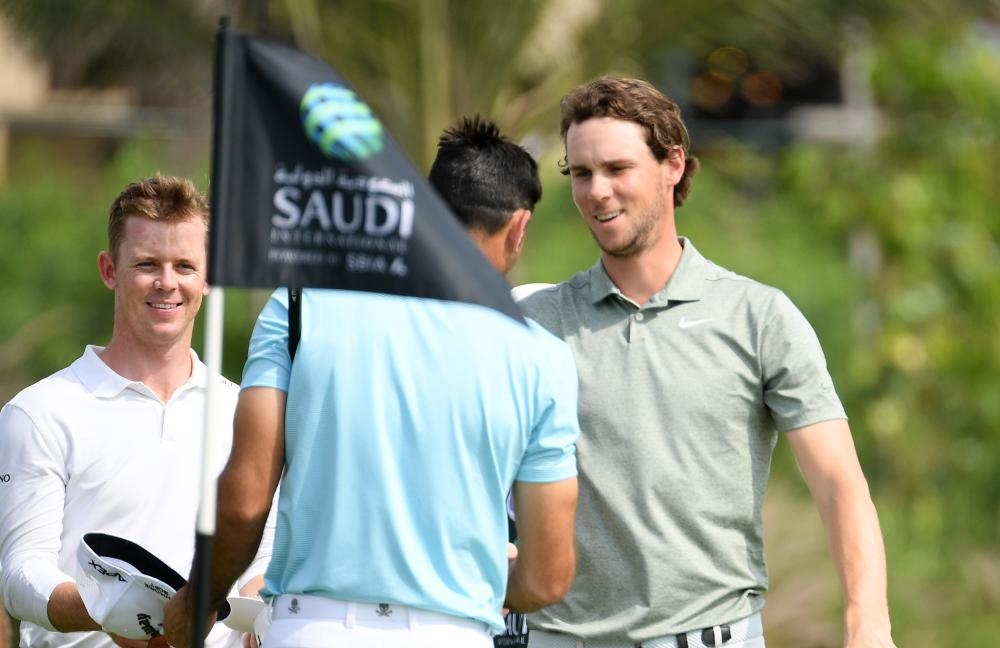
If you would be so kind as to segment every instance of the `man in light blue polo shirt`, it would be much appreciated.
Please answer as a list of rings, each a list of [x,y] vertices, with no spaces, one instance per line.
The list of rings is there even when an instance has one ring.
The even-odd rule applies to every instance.
[[[438,151],[428,175],[430,183],[449,206],[480,250],[498,272],[505,275],[510,272],[520,257],[533,205],[541,199],[542,189],[535,161],[525,149],[503,136],[496,124],[477,116],[471,119],[465,117],[455,126],[444,131],[438,141]],[[527,646],[528,632],[525,615],[515,609],[505,616],[505,632],[494,636],[494,648],[515,648]],[[529,325],[543,336],[551,336],[535,322],[529,321]],[[511,542],[516,542],[517,531],[512,521],[509,526]]]
[[[521,303],[526,313],[572,346],[580,374],[581,436],[578,446],[581,491],[577,525],[578,568],[575,583],[562,601],[530,617],[530,648],[603,648],[764,647],[760,614],[767,585],[761,510],[773,450],[779,435],[788,440],[823,518],[844,590],[844,647],[892,647],[886,596],[886,566],[879,525],[845,417],[814,331],[782,292],[729,272],[702,257],[691,241],[677,236],[673,210],[686,199],[698,161],[689,154],[688,135],[676,105],[643,80],[605,77],[580,86],[563,99],[561,128],[574,201],[601,251],[600,262],[558,286],[537,291]]]
[[[246,557],[246,540],[254,536],[280,477],[278,528],[263,595],[270,603],[272,622],[263,644],[269,648],[339,646],[492,647],[491,635],[503,629],[502,607],[529,612],[558,600],[568,588],[574,572],[573,526],[576,501],[577,378],[570,348],[545,331],[479,305],[360,292],[308,289],[301,294],[301,338],[292,363],[289,354],[288,304],[285,290],[276,291],[259,315],[252,338],[236,415],[234,457],[219,481],[219,514],[211,601]],[[540,190],[534,160],[518,158],[482,209],[514,214],[520,231],[511,237],[515,254]],[[505,495],[513,489],[522,534],[517,558],[508,563]],[[186,644],[183,616],[190,590],[181,590],[167,611],[168,640]],[[468,175],[472,167],[453,169]]]

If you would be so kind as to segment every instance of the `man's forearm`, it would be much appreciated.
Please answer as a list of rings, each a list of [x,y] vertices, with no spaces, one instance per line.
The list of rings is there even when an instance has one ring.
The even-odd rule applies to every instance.
[[[14,617],[34,624],[49,630],[62,630],[53,623],[61,623],[63,627],[71,627],[79,629],[93,629],[84,626],[90,618],[85,609],[79,595],[76,584],[70,576],[59,570],[53,559],[31,557],[27,559],[16,559],[5,563],[2,579],[2,597],[7,608]]]
[[[515,482],[513,491],[519,536],[518,556],[511,562],[504,607],[521,612],[532,612],[557,602],[568,591],[575,573],[574,521],[578,493],[577,478],[573,477],[558,482],[544,483]]]
[[[829,537],[833,558],[843,589],[845,605],[845,631],[847,639],[860,633],[875,632],[889,636],[890,628],[887,595],[887,584],[885,552],[876,511],[866,488],[854,488],[854,492],[837,494],[820,509]]]
[[[48,604],[48,616],[50,622],[57,631],[62,632],[91,631],[101,630],[101,626],[91,618],[85,606],[75,583],[66,582],[57,586],[50,596]]]
[[[213,543],[212,561],[211,570],[212,574],[210,594],[211,609],[216,609],[224,600],[233,586],[254,560],[262,537],[267,514],[266,509],[262,515],[254,518],[245,518],[234,512],[219,508],[216,534]]]
[[[516,558],[510,571],[504,607],[517,612],[530,613],[541,609],[558,601],[565,593],[569,586],[571,579],[546,581],[533,574],[527,573],[527,570],[518,569]],[[570,551],[570,555],[562,558],[563,561],[574,562],[574,555]]]
[[[211,601],[220,604],[232,586],[252,562],[257,554],[275,497],[284,464],[284,422],[285,392],[270,388],[252,388],[241,392],[234,420],[234,444],[227,466],[220,475],[218,485],[217,529],[213,554],[213,576],[211,588]]]
[[[877,516],[867,483],[859,463],[847,422],[843,419],[833,419],[790,431],[787,435],[798,463],[815,501],[828,535],[834,563],[843,587],[845,606],[845,647],[893,647],[888,610],[885,553]]]

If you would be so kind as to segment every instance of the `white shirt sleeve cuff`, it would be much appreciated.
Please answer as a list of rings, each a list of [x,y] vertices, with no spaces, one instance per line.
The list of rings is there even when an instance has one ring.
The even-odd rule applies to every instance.
[[[37,625],[50,631],[57,631],[50,621],[48,615],[48,604],[50,596],[56,587],[65,582],[75,582],[75,580],[49,563],[38,559],[28,559],[18,568],[6,570],[4,577],[3,595],[5,604],[12,616]]]

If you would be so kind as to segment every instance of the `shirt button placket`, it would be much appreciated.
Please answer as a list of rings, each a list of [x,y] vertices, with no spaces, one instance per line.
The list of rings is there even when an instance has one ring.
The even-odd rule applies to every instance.
[[[633,344],[640,341],[643,336],[643,332],[644,328],[643,323],[647,316],[641,311],[637,311],[629,317],[629,342]]]

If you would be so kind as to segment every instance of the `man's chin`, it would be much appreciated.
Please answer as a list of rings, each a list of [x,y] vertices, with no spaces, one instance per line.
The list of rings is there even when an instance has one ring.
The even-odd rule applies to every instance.
[[[167,348],[182,344],[189,346],[192,338],[193,327],[183,327],[176,325],[159,325],[151,328],[145,337],[145,342],[152,347],[157,348]]]
[[[634,242],[619,244],[602,243],[598,239],[597,243],[599,248],[604,255],[612,258],[621,259],[626,259],[636,256],[641,247]]]

